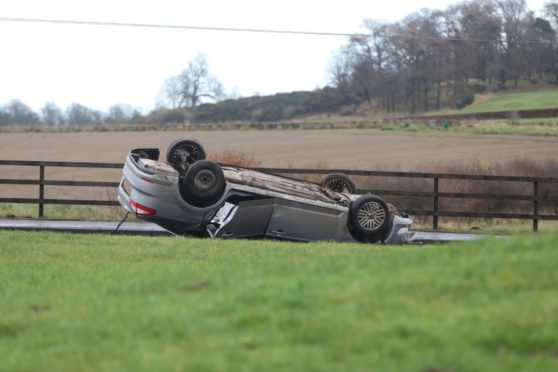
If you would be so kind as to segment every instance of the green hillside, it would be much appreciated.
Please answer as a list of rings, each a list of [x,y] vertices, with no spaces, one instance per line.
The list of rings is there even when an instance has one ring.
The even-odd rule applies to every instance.
[[[476,102],[460,111],[460,113],[471,113],[490,112],[501,111],[524,110],[534,109],[557,108],[558,106],[558,89],[552,90],[535,91],[525,92],[499,93],[488,97],[487,99],[480,102]]]
[[[268,122],[287,120],[307,119],[310,115],[321,116],[320,121],[328,122],[322,115],[333,118],[339,115],[346,120],[352,116],[360,118],[371,113],[375,116],[382,116],[388,114],[375,105],[371,107],[364,103],[357,96],[345,96],[334,89],[325,89],[312,92],[301,92],[285,93],[269,96],[244,98],[203,105],[194,110],[195,122],[225,122],[229,121]],[[480,113],[485,112],[558,108],[558,89],[550,89],[546,90],[517,92],[501,92],[478,96],[475,102],[461,110],[451,111],[455,113]],[[429,115],[435,115],[437,111],[429,111]],[[401,112],[395,115],[405,115],[409,113]]]

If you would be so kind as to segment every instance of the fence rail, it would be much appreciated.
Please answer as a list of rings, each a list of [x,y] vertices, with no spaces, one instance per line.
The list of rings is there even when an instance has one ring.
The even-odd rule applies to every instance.
[[[7,160],[0,160],[0,165],[11,166],[33,166],[39,168],[39,172],[38,179],[0,179],[0,184],[17,185],[39,185],[38,198],[8,198],[0,197],[0,203],[38,204],[38,218],[44,218],[44,208],[45,204],[72,205],[111,206],[117,206],[120,204],[115,200],[99,200],[77,199],[49,199],[45,198],[45,186],[93,187],[118,187],[119,182],[89,181],[57,180],[45,180],[45,167],[60,167],[64,168],[68,167],[83,168],[122,169],[123,163],[104,163],[82,162],[33,161]]]
[[[429,173],[409,172],[397,172],[333,169],[297,169],[275,168],[254,168],[256,170],[268,173],[303,176],[316,175],[324,175],[332,173],[343,173],[349,176],[407,178],[432,180],[432,191],[412,191],[385,189],[372,189],[358,190],[359,194],[370,192],[382,196],[395,196],[428,198],[432,200],[432,209],[424,210],[403,209],[410,215],[432,216],[432,229],[438,229],[439,217],[485,218],[532,220],[533,232],[538,230],[539,220],[558,220],[558,213],[552,214],[539,214],[541,202],[549,202],[558,203],[558,195],[539,195],[540,184],[558,184],[558,178],[544,177],[531,177]],[[38,214],[40,218],[44,217],[44,206],[48,204],[110,206],[119,206],[117,200],[59,199],[45,198],[45,186],[52,186],[117,188],[120,182],[69,180],[51,180],[45,178],[45,171],[47,167],[103,168],[122,169],[123,163],[68,162],[40,161],[0,160],[0,166],[15,166],[38,167],[38,174],[36,179],[0,179],[0,185],[35,185],[39,186],[37,198],[24,198],[0,197],[0,203],[12,203],[37,204],[39,208]],[[444,180],[494,181],[505,182],[516,182],[528,183],[532,185],[531,193],[527,195],[505,194],[440,192],[440,182]],[[502,200],[521,202],[531,202],[531,213],[505,213],[462,211],[448,211],[440,209],[440,200],[449,198],[462,199]]]

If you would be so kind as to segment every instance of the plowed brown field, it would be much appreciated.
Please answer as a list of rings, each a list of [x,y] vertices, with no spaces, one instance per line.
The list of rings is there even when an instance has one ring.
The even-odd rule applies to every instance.
[[[372,130],[305,130],[253,131],[208,131],[186,132],[159,131],[153,132],[91,132],[69,133],[0,133],[0,159],[105,162],[123,162],[128,151],[140,147],[160,147],[163,157],[169,143],[177,137],[194,137],[202,142],[208,153],[217,153],[227,150],[238,151],[261,161],[261,166],[294,167],[310,167],[404,171],[433,170],[438,166],[455,165],[475,161],[499,162],[518,159],[544,160],[558,157],[558,137],[543,137],[430,133],[387,132]],[[119,180],[121,172],[116,170],[47,169],[47,179],[76,179]],[[1,167],[3,174],[0,178],[37,178],[38,168],[27,169],[23,167]],[[7,186],[1,186],[0,195],[5,197],[26,194],[23,190],[29,189],[33,196],[37,187],[20,187],[17,191],[11,185],[7,196]],[[48,187],[46,197],[70,196],[70,192],[61,188]],[[106,199],[108,190],[97,191],[98,197]]]
[[[369,130],[326,130],[304,131],[287,130],[283,131],[241,131],[157,132],[104,132],[72,133],[0,133],[0,159],[111,162],[122,162],[130,149],[140,147],[159,147],[163,152],[173,139],[183,136],[198,138],[209,153],[231,150],[240,151],[261,161],[263,166],[295,166],[308,167],[320,164],[335,167],[361,169],[392,169],[411,170],[426,164],[453,164],[474,160],[502,161],[527,158],[537,160],[558,156],[558,137],[540,137],[493,135],[464,135],[454,134],[386,132]]]

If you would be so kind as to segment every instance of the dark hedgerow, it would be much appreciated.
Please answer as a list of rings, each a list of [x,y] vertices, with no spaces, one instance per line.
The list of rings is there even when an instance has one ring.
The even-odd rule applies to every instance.
[[[201,105],[193,110],[195,122],[208,123],[232,121],[268,122],[272,121],[287,120],[300,115],[324,112],[333,112],[344,105],[361,103],[362,99],[358,95],[344,93],[334,88],[327,87],[309,92],[280,93],[269,96],[257,96],[224,101],[212,104]]]

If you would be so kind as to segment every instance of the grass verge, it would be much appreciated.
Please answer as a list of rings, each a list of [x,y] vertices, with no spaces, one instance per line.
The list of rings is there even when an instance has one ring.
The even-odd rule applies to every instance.
[[[232,241],[11,232],[0,231],[0,359],[5,370],[196,370],[415,370],[419,371],[482,370],[555,370],[558,366],[558,271],[554,268],[558,257],[558,236],[550,234],[436,246],[410,246],[396,247],[326,243],[302,244],[261,241]]]
[[[76,220],[91,220],[96,221],[119,220],[125,215],[125,211],[122,207],[116,206],[92,206],[70,205],[44,205],[44,219],[51,219]],[[38,218],[39,209],[37,204],[28,204],[2,203],[0,206],[0,218]],[[134,216],[129,216],[129,220],[136,220]]]
[[[384,124],[380,125],[380,130],[385,131],[424,132],[464,133],[467,134],[492,135],[512,135],[535,136],[558,136],[558,125],[551,125],[543,122],[539,118],[537,122],[533,122],[521,124],[522,122],[518,121],[492,120],[464,121],[441,123],[418,121]]]

